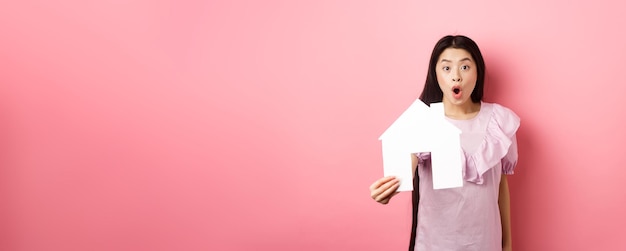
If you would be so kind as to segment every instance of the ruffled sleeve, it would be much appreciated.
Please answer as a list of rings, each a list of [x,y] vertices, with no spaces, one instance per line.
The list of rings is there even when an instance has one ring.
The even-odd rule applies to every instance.
[[[504,174],[513,174],[514,168],[517,162],[518,155],[517,154],[516,133],[520,124],[520,119],[514,112],[507,108],[494,103],[491,110],[491,117],[487,125],[485,137],[476,152],[470,155],[463,154],[465,164],[464,173],[465,180],[479,184],[483,184],[483,174],[500,163]]]
[[[501,160],[502,166],[503,174],[510,175],[514,174],[514,170],[518,159],[517,142],[515,134],[512,139],[512,143],[506,156]]]

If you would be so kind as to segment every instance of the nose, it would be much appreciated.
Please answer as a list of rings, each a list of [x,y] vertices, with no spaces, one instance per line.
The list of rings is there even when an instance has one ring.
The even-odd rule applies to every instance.
[[[459,73],[460,72],[454,71],[452,74],[452,81],[455,82],[459,82],[461,81],[461,77]]]

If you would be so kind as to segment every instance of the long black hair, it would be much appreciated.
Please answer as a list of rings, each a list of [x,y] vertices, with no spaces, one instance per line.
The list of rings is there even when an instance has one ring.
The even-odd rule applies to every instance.
[[[421,101],[430,106],[431,103],[442,102],[443,97],[443,93],[438,84],[436,72],[436,66],[440,56],[444,50],[450,48],[463,49],[469,52],[476,64],[477,68],[477,79],[475,87],[471,95],[472,102],[476,103],[481,102],[483,95],[485,72],[485,63],[477,44],[472,40],[465,36],[459,35],[453,36],[449,35],[440,39],[435,46],[432,52],[429,64],[427,76],[423,91],[420,96]],[[412,224],[409,251],[413,251],[414,249],[416,238],[418,214],[418,207],[420,198],[419,189],[419,181],[418,168],[415,168],[413,183],[412,202]]]

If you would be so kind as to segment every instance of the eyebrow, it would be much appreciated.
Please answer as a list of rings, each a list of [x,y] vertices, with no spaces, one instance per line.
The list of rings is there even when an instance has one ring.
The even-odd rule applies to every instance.
[[[465,61],[471,61],[469,62],[473,61],[469,58],[464,58],[458,61],[460,62]],[[450,60],[446,59],[442,59],[441,62],[453,62]]]

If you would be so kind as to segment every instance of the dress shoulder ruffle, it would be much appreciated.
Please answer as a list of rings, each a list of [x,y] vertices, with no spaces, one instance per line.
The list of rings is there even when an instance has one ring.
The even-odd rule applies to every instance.
[[[461,162],[465,163],[464,172],[464,177],[467,181],[479,184],[483,184],[483,174],[492,168],[496,167],[499,163],[503,163],[503,172],[506,174],[512,174],[515,165],[517,160],[507,160],[505,159],[515,139],[515,135],[520,125],[520,119],[514,112],[507,108],[498,104],[483,103],[483,109],[488,108],[486,116],[490,116],[487,126],[485,136],[479,147],[474,153],[470,154],[465,153],[461,156],[465,159]]]
[[[489,116],[484,139],[481,142],[477,150],[470,154],[463,152],[462,156],[463,170],[463,176],[466,181],[481,184],[483,183],[483,174],[492,168],[498,166],[498,163],[502,163],[503,174],[512,174],[517,161],[517,149],[510,149],[515,142],[515,135],[520,125],[520,118],[511,110],[498,104],[492,103],[483,103],[481,109],[485,109],[485,116]],[[423,152],[421,153],[415,153],[419,161],[419,165],[423,165],[427,161],[429,161],[431,156],[430,152]],[[515,151],[515,153],[511,155],[510,150]],[[514,156],[510,158],[505,158],[508,156]]]

